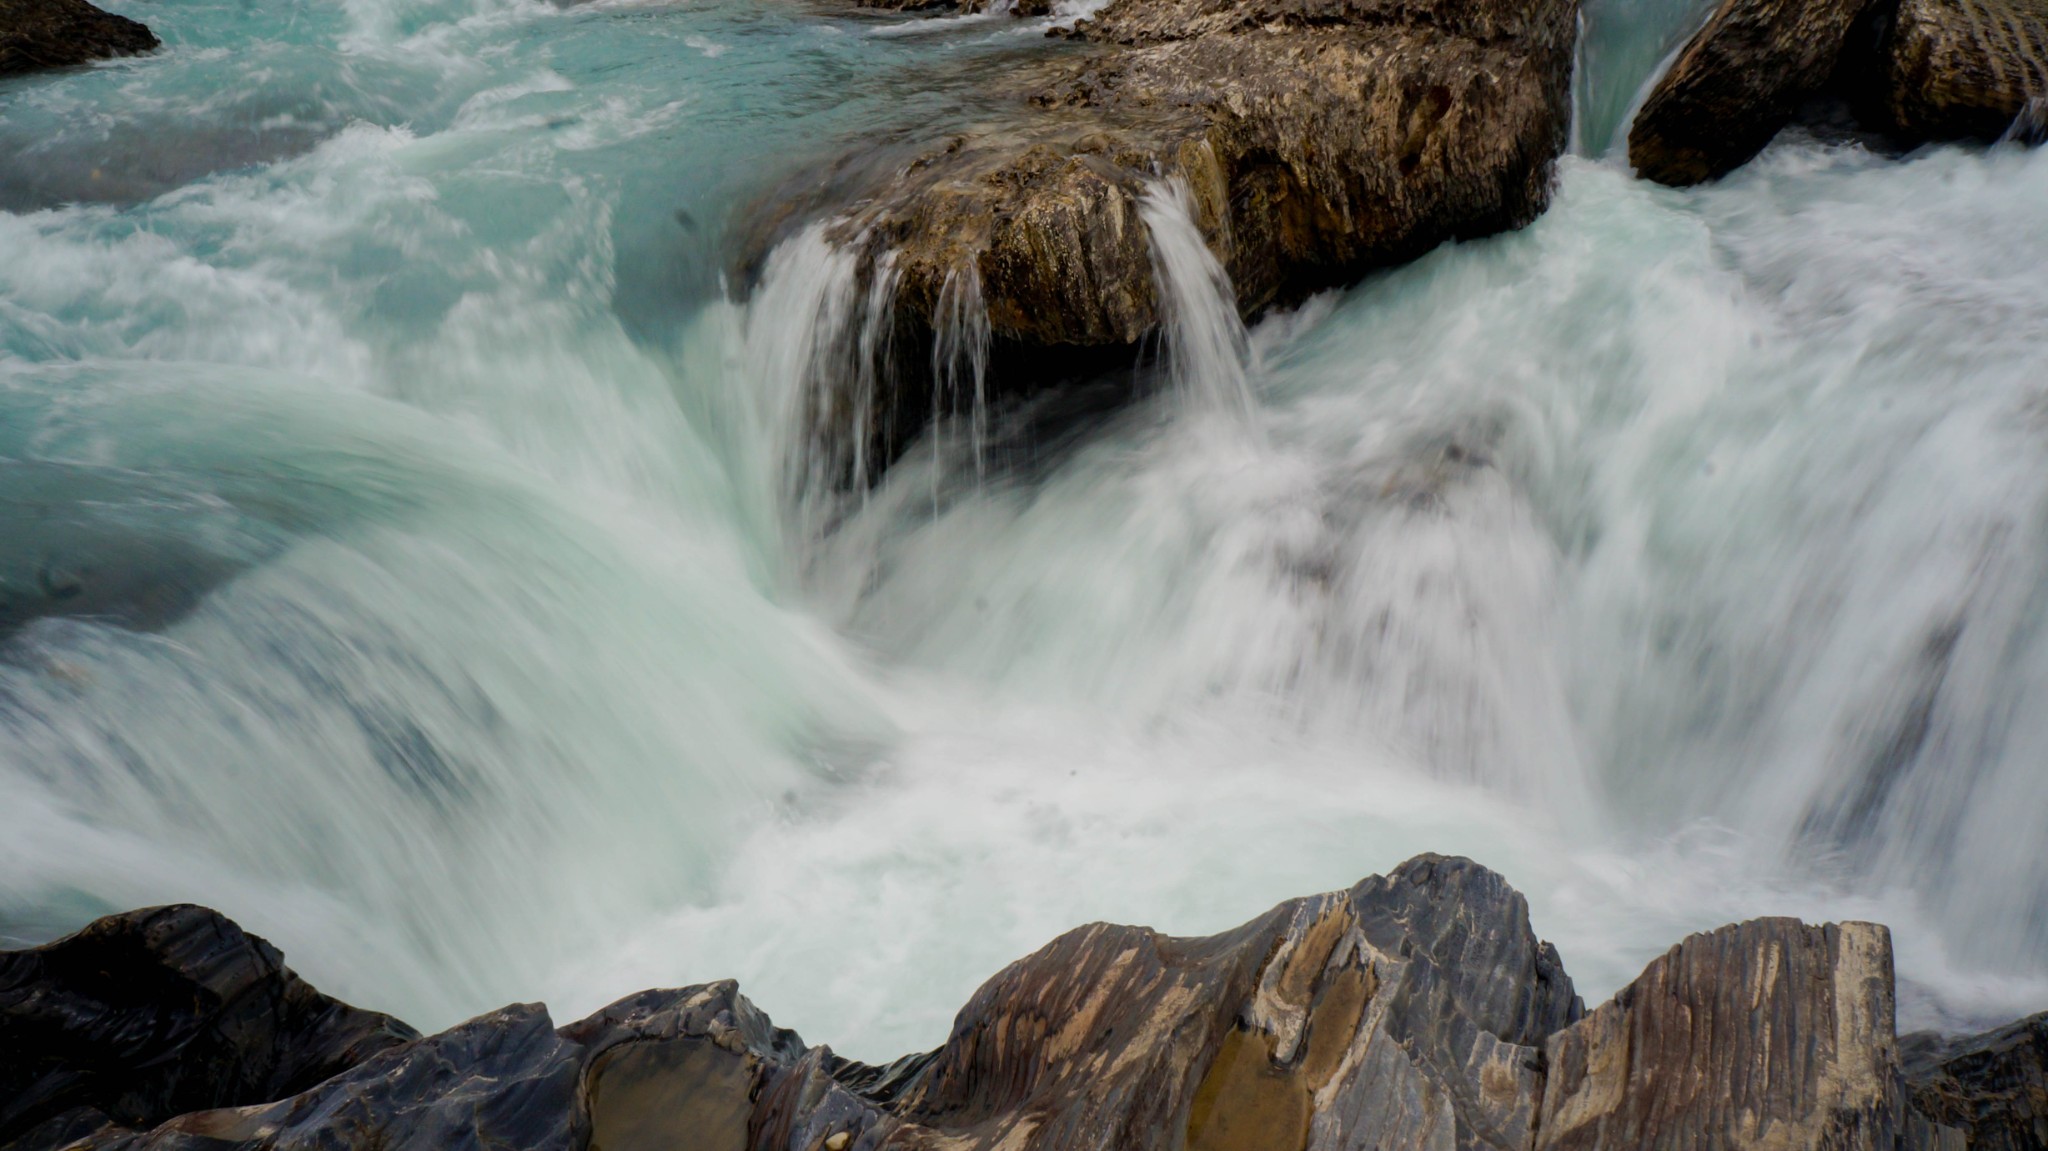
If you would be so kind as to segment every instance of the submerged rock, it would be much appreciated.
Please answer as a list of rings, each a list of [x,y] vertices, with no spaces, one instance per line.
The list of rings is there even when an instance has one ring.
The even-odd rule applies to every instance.
[[[160,41],[144,24],[104,11],[82,0],[0,0],[0,76],[80,64],[107,57],[145,53],[160,46]]]
[[[843,356],[814,388],[812,417],[826,439],[855,440],[863,458],[889,460],[931,415],[1042,387],[1053,372],[1017,368],[1020,350],[1087,349],[1129,362],[1131,348],[1162,325],[1160,270],[1147,212],[1183,212],[1228,276],[1234,309],[1245,318],[1452,240],[1525,225],[1546,207],[1554,160],[1566,141],[1577,0],[1115,0],[1067,34],[1069,50],[1015,67],[995,82],[1011,92],[1011,120],[954,137],[908,161],[838,188],[831,239],[858,254],[857,293],[869,313],[848,330],[883,333]]]
[[[2038,144],[2048,129],[2048,3],[2043,0],[1900,0],[1882,49],[1883,108],[1891,131],[1913,140],[1976,138],[1996,140],[2010,133]]]
[[[1639,175],[1668,185],[1686,186],[1722,176],[1754,157],[1834,75],[1846,40],[1870,0],[1722,0],[1705,25],[1692,37],[1646,99],[1629,128],[1628,159]]]
[[[640,993],[557,1031],[540,1005],[512,1005],[423,1040],[326,1000],[330,1024],[232,1032],[259,1072],[234,1079],[217,1057],[189,1060],[134,1022],[145,1003],[176,1019],[188,993],[165,984],[118,978],[127,1001],[76,999],[58,1033],[8,1032],[8,1051],[45,1059],[80,1049],[122,1051],[132,1065],[94,1055],[103,1078],[31,1130],[0,1135],[9,1151],[67,1147],[131,1151],[527,1149],[542,1151],[1290,1151],[1383,1148],[1473,1149],[1824,1148],[1834,1151],[2039,1147],[2046,1026],[2038,1019],[1956,1046],[1921,1041],[1909,1084],[1893,1036],[1889,935],[1878,925],[1757,920],[1686,939],[1610,1002],[1587,1014],[1553,950],[1530,932],[1525,901],[1497,875],[1464,859],[1424,856],[1347,891],[1289,901],[1234,931],[1195,940],[1102,923],[1079,928],[999,973],[972,996],[942,1047],[877,1067],[847,1060],[775,1026],[728,982]],[[225,922],[192,908],[106,920],[69,941],[9,956],[5,1025],[48,995],[30,960],[136,921]],[[182,1114],[142,1131],[162,1108],[120,1108],[124,1083],[158,1101],[167,1070],[241,1102]],[[233,933],[253,950],[171,949],[222,958],[207,968],[208,986],[259,986],[220,971],[283,972],[261,942]],[[342,1033],[380,1038],[336,1049]],[[293,980],[295,1003],[320,998]]]

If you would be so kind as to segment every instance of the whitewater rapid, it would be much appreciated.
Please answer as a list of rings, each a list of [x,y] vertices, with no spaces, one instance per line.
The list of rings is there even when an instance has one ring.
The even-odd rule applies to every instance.
[[[0,592],[41,612],[0,638],[0,937],[38,941],[116,908],[185,899],[215,905],[271,939],[321,988],[434,1028],[507,1001],[543,999],[565,1020],[635,988],[732,976],[781,1023],[864,1058],[933,1045],[977,982],[1060,931],[1095,917],[1205,933],[1431,850],[1473,855],[1519,885],[1589,999],[1607,994],[1685,932],[1762,914],[1873,918],[1894,926],[1906,1026],[1984,1022],[2048,1004],[2048,638],[2041,635],[2048,495],[2048,153],[1935,147],[1898,158],[1793,132],[1732,178],[1687,192],[1634,181],[1602,145],[1698,7],[1590,5],[1575,138],[1550,212],[1524,232],[1453,246],[1244,331],[1172,185],[1145,200],[1170,323],[1128,406],[1064,421],[972,403],[897,461],[821,461],[808,383],[846,341],[876,340],[887,297],[814,227],[786,240],[743,301],[724,268],[726,213],[849,145],[974,117],[977,60],[1042,49],[1034,25],[975,18],[904,34],[904,20],[750,2],[556,6],[507,0],[313,0],[278,6],[163,0],[148,12],[162,54],[0,87]],[[942,369],[959,396],[978,388],[988,352],[966,282]],[[828,483],[842,462],[879,483],[850,495]]]

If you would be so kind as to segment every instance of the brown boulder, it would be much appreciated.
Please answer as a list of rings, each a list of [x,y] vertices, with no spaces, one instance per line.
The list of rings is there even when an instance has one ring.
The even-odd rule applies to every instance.
[[[1025,62],[997,81],[1012,93],[1011,120],[956,137],[846,192],[831,237],[859,251],[861,297],[878,296],[888,310],[890,362],[813,382],[811,400],[823,442],[858,426],[875,430],[867,458],[891,459],[930,413],[964,409],[981,398],[945,383],[962,316],[986,324],[967,333],[983,350],[975,374],[988,395],[1034,391],[1045,373],[1015,370],[1018,349],[1110,349],[1118,359],[1162,323],[1154,255],[1142,208],[1149,191],[1171,181],[1185,186],[1193,224],[1228,274],[1244,318],[1453,240],[1525,225],[1546,207],[1553,162],[1565,142],[1577,0],[1116,0],[1066,35],[1074,46],[1050,59]]]
[[[1889,129],[1910,139],[1999,138],[2010,131],[2037,141],[2048,126],[2048,0],[1901,0],[1882,52],[1882,96]]]
[[[1650,93],[1632,123],[1628,141],[1628,159],[1639,175],[1671,186],[1686,186],[1717,178],[1751,159],[1789,122],[1802,103],[1821,90],[1834,73],[1846,39],[1870,0],[1723,0],[1702,29],[1694,35]]]
[[[160,46],[158,38],[143,24],[101,10],[82,0],[0,0],[0,76],[85,63],[102,58],[148,52]]]

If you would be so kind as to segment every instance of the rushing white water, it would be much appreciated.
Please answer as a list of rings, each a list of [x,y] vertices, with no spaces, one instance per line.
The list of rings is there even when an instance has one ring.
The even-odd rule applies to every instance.
[[[829,494],[879,462],[828,458],[815,382],[835,372],[862,413],[893,289],[812,229],[783,244],[745,305],[720,287],[723,214],[856,138],[947,125],[994,55],[1036,46],[989,20],[904,38],[888,20],[731,5],[360,0],[276,6],[161,0],[144,13],[168,42],[161,55],[0,84],[0,752],[0,935],[43,939],[116,907],[192,898],[266,933],[320,986],[434,1027],[508,1000],[543,997],[565,1018],[637,987],[735,975],[779,1021],[869,1058],[930,1044],[977,981],[1060,930],[1096,916],[1205,932],[1430,850],[1470,853],[1519,884],[1584,990],[1602,996],[1684,932],[1762,913],[1878,918],[1895,926],[1908,1023],[1966,1024],[2048,1005],[2048,649],[2039,597],[2048,556],[2048,153],[1946,146],[1895,159],[1790,136],[1723,183],[1682,193],[1632,180],[1613,160],[1567,159],[1553,209],[1525,232],[1449,247],[1243,333],[1173,187],[1145,201],[1168,311],[1168,388],[1074,430],[969,402],[856,499]],[[1631,32],[1593,6],[1581,95],[1635,90],[1684,19]],[[966,281],[939,372],[964,399],[988,369],[976,291]]]
[[[1190,193],[1182,180],[1157,181],[1144,195],[1139,211],[1149,233],[1164,316],[1163,334],[1170,379],[1181,401],[1195,409],[1208,409],[1252,427],[1254,402],[1248,379],[1249,337],[1240,318],[1227,273],[1209,249],[1193,219]]]

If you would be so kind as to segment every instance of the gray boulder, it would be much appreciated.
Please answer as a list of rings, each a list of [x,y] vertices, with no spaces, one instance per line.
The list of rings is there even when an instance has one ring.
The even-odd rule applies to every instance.
[[[355,1008],[320,994],[285,966],[277,949],[208,908],[177,905],[109,916],[66,938],[36,948],[0,954],[0,1148],[19,1139],[47,1143],[99,1128],[148,1128],[185,1112],[282,1098],[305,1090],[381,1051],[412,1041],[418,1034],[396,1019]]]

